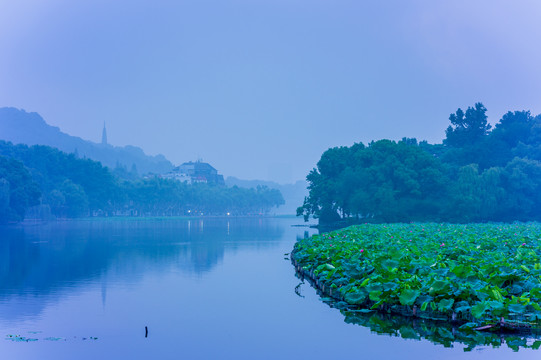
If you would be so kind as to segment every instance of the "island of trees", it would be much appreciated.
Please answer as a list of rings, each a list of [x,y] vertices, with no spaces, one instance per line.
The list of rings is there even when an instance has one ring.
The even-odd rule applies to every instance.
[[[421,221],[468,222],[541,220],[541,115],[534,116],[528,111],[507,112],[493,128],[487,121],[486,109],[480,102],[464,111],[459,109],[449,117],[450,124],[445,133],[445,138],[441,144],[431,144],[411,138],[404,138],[399,142],[388,140],[373,141],[367,145],[357,143],[350,147],[335,147],[324,152],[316,167],[308,175],[309,195],[297,210],[297,215],[303,215],[307,219],[311,216],[319,219],[320,224],[368,222],[400,222]]]
[[[127,216],[244,215],[266,214],[274,207],[282,205],[284,200],[279,190],[261,186],[249,189],[202,183],[187,184],[179,181],[151,176],[143,178],[132,172],[124,171],[120,168],[112,171],[99,162],[84,158],[80,158],[74,153],[68,154],[52,147],[36,145],[32,146],[14,145],[10,142],[0,141],[0,222],[15,222],[24,219],[29,210],[50,212],[51,216],[64,218],[94,216]]]

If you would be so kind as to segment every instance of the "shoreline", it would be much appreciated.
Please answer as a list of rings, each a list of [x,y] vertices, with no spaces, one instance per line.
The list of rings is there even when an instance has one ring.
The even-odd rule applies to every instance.
[[[59,218],[47,220],[35,219],[28,219],[18,222],[12,222],[0,224],[0,227],[13,227],[20,226],[24,227],[29,226],[34,226],[59,223],[82,222],[115,221],[166,221],[189,220],[222,219],[261,219],[265,218],[284,219],[293,219],[298,217],[292,214],[290,215],[285,214],[283,215],[222,215],[188,216],[104,216],[72,218]]]
[[[364,233],[353,227],[298,241],[289,256],[297,274],[303,281],[307,279],[311,286],[323,297],[337,303],[339,308],[355,311],[384,313],[414,319],[422,319],[459,326],[463,325],[471,330],[539,334],[541,328],[538,322],[527,321],[521,317],[501,315],[496,317],[491,313],[473,316],[471,310],[455,309],[452,302],[461,300],[454,298],[444,311],[426,303],[421,304],[414,300],[398,303],[398,295],[402,295],[402,291],[395,287],[390,298],[385,298],[381,291],[374,298],[366,293],[364,286],[375,281],[383,282],[392,280],[385,280],[380,277],[387,274],[400,283],[408,280],[395,278],[390,269],[384,270],[380,269],[367,273],[360,278],[356,275],[350,275],[346,269],[355,263],[378,267],[377,263],[382,260],[382,253],[393,251],[393,246],[389,245],[385,249],[385,242],[390,243],[386,237],[381,243],[381,233]],[[367,229],[385,229],[385,236],[390,237],[392,224],[363,226]],[[375,242],[374,248],[367,251],[376,258],[369,258],[362,255],[362,250]],[[438,272],[435,267],[433,272],[417,274],[422,278],[432,278]],[[408,269],[396,263],[394,272],[402,272],[407,276]],[[440,297],[431,293],[431,302],[437,302]],[[429,295],[419,290],[416,297]],[[360,257],[356,246],[362,242]],[[403,243],[402,247],[413,246],[410,242]],[[357,250],[357,254],[347,258],[349,253]],[[423,232],[425,227],[436,226],[423,223]],[[397,226],[408,226],[407,231],[416,224]],[[417,261],[414,255],[407,255],[412,257],[410,261]],[[427,241],[418,246],[427,246]],[[378,280],[370,280],[374,275]],[[366,294],[359,297],[358,292]],[[302,252],[300,261],[298,252]],[[420,235],[431,234],[429,231]],[[443,298],[453,299],[448,295]],[[361,239],[354,235],[362,235]],[[299,245],[302,241],[306,244]],[[491,286],[489,281],[486,286]]]
[[[502,326],[473,329],[460,326],[468,323],[422,316],[414,310],[408,315],[393,311],[391,307],[372,310],[360,307],[355,308],[350,304],[344,306],[345,301],[340,293],[325,285],[314,275],[313,270],[308,271],[303,269],[294,258],[294,250],[290,254],[291,262],[295,269],[295,273],[302,281],[299,286],[306,280],[314,289],[322,302],[339,311],[343,316],[346,323],[369,328],[371,332],[404,338],[418,340],[422,338],[436,344],[451,347],[457,343],[465,346],[464,351],[471,351],[478,346],[486,346],[499,347],[505,344],[514,351],[524,348],[539,349],[541,334],[541,328],[518,328]]]

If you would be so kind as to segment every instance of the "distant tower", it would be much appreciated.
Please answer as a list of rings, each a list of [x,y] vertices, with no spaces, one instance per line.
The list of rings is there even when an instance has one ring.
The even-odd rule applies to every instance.
[[[105,122],[104,123],[102,134],[102,138],[101,143],[103,145],[107,145],[107,135],[106,131]]]

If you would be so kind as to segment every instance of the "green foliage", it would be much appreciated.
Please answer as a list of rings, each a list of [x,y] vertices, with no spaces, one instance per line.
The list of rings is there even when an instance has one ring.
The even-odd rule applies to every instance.
[[[430,218],[437,220],[441,210],[441,201],[445,195],[448,180],[441,162],[422,149],[415,143],[408,139],[397,142],[386,140],[370,143],[367,147],[358,143],[349,148],[334,148],[326,151],[318,164],[318,168],[311,171],[307,178],[310,192],[298,214],[304,214],[306,219],[312,213],[323,224],[338,220],[338,213],[343,218],[376,218],[387,222]],[[341,160],[339,165],[333,166],[328,163]]]
[[[38,204],[41,194],[38,185],[32,179],[31,175],[21,162],[1,156],[0,157],[0,222],[15,221],[19,221],[23,219],[27,208]]]
[[[196,183],[191,185],[173,180],[154,178],[124,183],[127,198],[130,199],[131,208],[136,209],[138,214],[149,215],[222,215],[228,213],[232,215],[261,214],[267,213],[271,207],[284,204],[284,200],[279,190],[269,188],[265,186],[248,189],[235,186],[229,187],[203,183]]]
[[[404,289],[400,294],[399,299],[401,305],[406,305],[410,306],[414,304],[416,299],[418,298],[420,294],[419,290],[408,289]]]
[[[464,345],[464,352],[470,352],[478,346],[489,346],[495,348],[507,346],[514,351],[518,351],[522,348],[540,349],[541,345],[541,340],[531,341],[540,337],[538,333],[533,335],[527,334],[515,335],[498,332],[482,332],[473,330],[479,326],[477,323],[466,323],[458,327],[456,325],[432,321],[429,319],[415,319],[413,322],[411,318],[381,312],[357,310],[343,309],[341,311],[345,318],[345,322],[351,324],[355,324],[369,328],[372,332],[394,336],[399,336],[405,339],[413,339],[418,340],[422,338],[445,347],[452,347],[459,343]]]
[[[315,276],[326,288],[334,287],[346,303],[364,308],[377,308],[384,304],[392,308],[396,306],[416,306],[421,316],[433,317],[432,313],[439,313],[448,318],[451,313],[459,314],[479,326],[496,323],[503,317],[508,321],[519,320],[536,324],[541,317],[541,224],[535,223],[506,225],[502,224],[476,224],[460,225],[427,223],[377,225],[369,224],[355,226],[297,241],[291,256],[301,267],[313,272]]]
[[[37,146],[15,145],[0,140],[0,155],[16,159],[23,163],[43,192],[43,199],[46,204],[50,197],[54,198],[54,207],[60,211],[55,215],[63,216],[86,215],[89,211],[98,210],[111,211],[115,205],[124,200],[118,181],[110,172],[108,168],[104,167],[98,162],[87,159],[77,159],[74,154],[68,154],[47,146]],[[60,198],[59,193],[65,197],[64,202],[59,205]],[[76,190],[69,184],[76,184]],[[80,205],[79,201],[84,201]]]
[[[64,201],[62,205],[66,208],[65,213],[68,217],[73,217],[84,216],[87,212],[89,203],[88,198],[82,186],[74,183],[71,180],[67,179],[62,184],[60,187],[60,194]]]
[[[137,176],[137,170],[134,166],[129,174],[119,167],[115,172],[123,176],[123,179],[118,178],[106,167],[95,161],[77,158],[74,154],[67,154],[51,147],[15,145],[0,140],[0,221],[18,221],[23,219],[26,209],[30,206],[38,204],[41,196],[41,203],[49,205],[53,214],[60,217],[77,217],[97,214],[102,215],[166,216],[175,215],[232,215],[261,214],[267,213],[272,207],[284,204],[284,200],[280,191],[263,186],[250,189],[235,187],[227,187],[210,184],[198,183],[190,185],[176,181],[154,177],[142,179]]]
[[[297,215],[303,215],[306,220],[311,216],[319,219],[320,224],[374,222],[421,221],[477,222],[482,221],[518,221],[541,220],[541,116],[534,117],[527,111],[507,112],[492,131],[487,119],[486,109],[480,102],[463,112],[460,108],[450,116],[451,124],[446,132],[446,137],[442,144],[431,145],[424,141],[419,143],[414,139],[405,138],[398,142],[383,140],[372,142],[367,146],[356,144],[350,147],[333,148],[326,151],[317,165],[308,175],[309,195],[297,211]]]
[[[446,145],[459,147],[475,143],[483,139],[488,133],[491,127],[487,120],[486,112],[487,110],[482,103],[476,103],[474,107],[468,107],[465,113],[459,108],[455,114],[451,114],[449,118],[451,124],[446,131],[446,138],[444,142]]]

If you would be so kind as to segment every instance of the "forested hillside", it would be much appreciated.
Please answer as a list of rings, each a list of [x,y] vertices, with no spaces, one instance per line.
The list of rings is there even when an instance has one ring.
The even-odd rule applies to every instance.
[[[107,144],[99,144],[66,134],[56,127],[47,124],[39,114],[33,112],[29,113],[15,108],[0,108],[0,140],[10,141],[15,144],[38,145],[45,145],[57,148],[68,153],[74,153],[79,157],[85,157],[98,161],[112,169],[119,168],[135,169],[140,175],[148,173],[164,173],[171,170],[174,166],[163,155],[151,156],[145,154],[141,148],[133,146],[118,147]],[[96,129],[97,134],[103,129]]]
[[[532,116],[529,111],[507,112],[493,129],[487,120],[486,109],[480,102],[464,111],[459,109],[449,117],[451,123],[445,133],[445,138],[441,144],[429,144],[425,141],[405,138],[398,142],[387,140],[374,141],[366,145],[359,143],[349,147],[338,147],[327,150],[307,177],[309,184],[309,195],[296,212],[306,218],[313,216],[320,219],[320,223],[371,221],[381,222],[440,221],[462,222],[532,220],[541,220],[541,116]]]
[[[89,159],[81,159],[48,146],[38,146],[14,145],[8,142],[0,141],[0,222],[19,221],[23,219],[28,208],[35,205],[48,206],[55,217],[104,216],[124,215],[131,216],[215,215],[234,215],[263,214],[285,202],[279,190],[262,187],[248,189],[200,183],[190,185],[178,181],[151,177],[128,180],[117,177],[107,168],[100,163]]]

